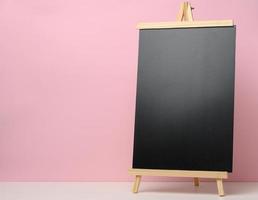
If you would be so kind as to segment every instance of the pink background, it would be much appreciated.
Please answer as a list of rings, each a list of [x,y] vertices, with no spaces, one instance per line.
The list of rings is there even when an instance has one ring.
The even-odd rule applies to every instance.
[[[132,180],[126,170],[131,166],[135,99],[138,39],[137,22],[170,21],[175,19],[181,1],[163,0],[129,0],[125,1],[117,0],[102,1],[98,0],[0,0],[0,181],[123,181]],[[236,69],[234,161],[234,172],[231,176],[231,180],[248,181],[258,181],[258,62],[258,44],[257,40],[258,32],[258,0],[194,0],[190,2],[195,7],[194,14],[195,19],[203,20],[216,19],[233,19],[237,27]]]

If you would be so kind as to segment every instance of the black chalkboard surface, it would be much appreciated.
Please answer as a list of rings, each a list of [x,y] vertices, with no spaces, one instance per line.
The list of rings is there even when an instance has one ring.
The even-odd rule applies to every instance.
[[[223,171],[232,172],[233,136],[234,87],[235,47],[235,26],[230,27],[219,27],[164,29],[148,29],[140,30],[138,71],[135,126],[133,160],[133,168],[156,169]]]

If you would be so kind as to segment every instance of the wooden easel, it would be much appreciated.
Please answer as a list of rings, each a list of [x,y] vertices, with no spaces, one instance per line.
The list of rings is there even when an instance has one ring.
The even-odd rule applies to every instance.
[[[157,176],[180,177],[189,177],[193,178],[194,186],[199,186],[200,182],[199,178],[212,178],[216,179],[218,192],[219,196],[224,196],[223,180],[228,178],[228,171],[203,171],[181,170],[167,170],[145,169],[137,169],[133,168],[129,169],[129,173],[135,176],[135,181],[133,185],[132,192],[137,194],[142,176]],[[229,26],[233,26],[233,20],[202,21],[195,21],[193,20],[191,4],[188,2],[181,3],[179,12],[177,16],[177,22],[169,22],[147,23],[139,23],[136,28],[143,29],[150,29],[171,28],[175,28],[198,27],[208,27]]]

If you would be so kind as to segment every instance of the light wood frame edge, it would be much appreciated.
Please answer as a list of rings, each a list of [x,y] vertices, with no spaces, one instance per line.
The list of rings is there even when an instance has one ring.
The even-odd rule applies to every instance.
[[[147,169],[140,169],[132,168],[128,170],[130,175],[153,176],[164,176],[183,177],[189,177],[196,178],[194,177],[203,178],[208,178],[223,179],[227,179],[228,177],[228,172],[226,171],[201,171],[183,170],[165,170]]]
[[[181,21],[167,22],[163,22],[145,23],[138,23],[137,25],[137,29],[157,29],[176,28],[182,28],[201,27],[221,27],[230,26],[234,26],[233,20],[212,20],[208,21]]]

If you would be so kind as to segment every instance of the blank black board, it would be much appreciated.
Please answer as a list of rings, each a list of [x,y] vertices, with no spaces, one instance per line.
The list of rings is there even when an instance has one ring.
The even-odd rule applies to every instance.
[[[134,137],[133,168],[156,169],[193,170],[218,171],[225,171],[232,172],[233,136],[234,90],[235,48],[235,37],[236,27],[219,27],[164,29],[140,29],[136,107]]]

